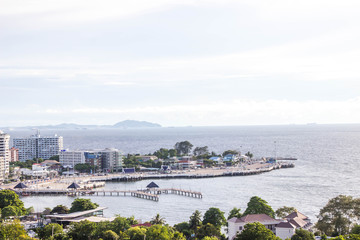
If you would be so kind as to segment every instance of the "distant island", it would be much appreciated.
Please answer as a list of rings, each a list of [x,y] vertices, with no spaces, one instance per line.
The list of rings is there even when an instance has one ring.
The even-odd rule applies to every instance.
[[[37,129],[44,130],[46,129],[53,130],[58,130],[87,129],[118,129],[139,128],[148,128],[163,127],[159,124],[145,121],[129,120],[125,120],[111,125],[85,125],[70,123],[64,123],[56,125],[33,126],[17,127],[5,127],[1,129],[5,129],[14,130]]]

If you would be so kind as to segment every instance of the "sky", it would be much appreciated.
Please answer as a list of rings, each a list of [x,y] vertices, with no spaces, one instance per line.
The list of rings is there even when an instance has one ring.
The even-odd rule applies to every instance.
[[[207,126],[330,123],[360,123],[360,1],[305,0],[301,1],[281,0],[266,1],[254,0],[245,1],[219,0],[75,0],[0,0],[0,92],[2,96],[0,126],[23,126],[67,123],[88,124],[111,124],[128,119],[156,122],[164,126]]]

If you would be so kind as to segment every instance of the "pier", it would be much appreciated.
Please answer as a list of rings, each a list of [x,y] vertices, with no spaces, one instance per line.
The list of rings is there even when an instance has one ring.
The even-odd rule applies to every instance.
[[[73,196],[122,196],[124,197],[129,196],[144,199],[146,200],[159,201],[159,194],[172,194],[189,197],[197,198],[202,199],[203,195],[199,192],[187,190],[172,188],[167,188],[165,189],[161,189],[151,190],[147,189],[143,190],[93,190],[89,191],[87,190],[83,190],[75,189],[77,190],[55,189],[44,189],[40,190],[32,189],[24,189],[17,193],[23,196],[58,196],[60,195]]]

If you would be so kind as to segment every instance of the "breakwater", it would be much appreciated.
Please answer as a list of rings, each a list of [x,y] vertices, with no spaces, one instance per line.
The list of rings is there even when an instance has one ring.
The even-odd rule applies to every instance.
[[[186,174],[171,174],[173,173],[165,174],[130,174],[123,176],[107,176],[103,178],[92,179],[92,181],[120,182],[139,181],[145,180],[168,179],[185,179],[208,178],[223,177],[240,176],[244,176],[255,175],[264,173],[284,168],[292,168],[296,166],[292,163],[278,163],[268,167],[258,168],[260,169],[246,170],[235,170],[229,169],[219,173],[215,173],[197,174],[196,171]]]

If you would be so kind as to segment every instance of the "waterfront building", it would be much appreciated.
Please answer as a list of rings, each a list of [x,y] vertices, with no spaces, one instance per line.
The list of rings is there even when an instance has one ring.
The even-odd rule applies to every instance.
[[[59,154],[59,151],[63,149],[63,137],[55,135],[53,136],[40,136],[39,131],[38,133],[29,137],[25,138],[13,138],[13,147],[19,149],[19,160],[22,161],[31,160],[35,158],[49,159],[51,157]]]
[[[18,162],[19,160],[19,149],[13,147],[11,148],[10,149],[10,162]]]
[[[117,149],[107,148],[103,150],[76,151],[63,150],[59,154],[59,159],[60,163],[63,167],[68,168],[66,167],[72,168],[78,164],[83,163],[89,163],[96,171],[96,168],[100,170],[108,172],[113,171],[117,172],[121,170],[122,166],[123,154]]]
[[[116,172],[121,171],[122,167],[122,163],[123,157],[122,153],[117,149],[111,148],[107,148],[98,152],[101,154],[102,158],[102,170],[105,171],[114,171]]]
[[[10,153],[9,147],[10,139],[10,135],[0,131],[0,182],[3,182],[6,178],[9,173],[9,169]]]
[[[75,151],[63,150],[59,152],[59,161],[62,166],[66,168],[72,168],[76,165],[85,163],[85,156],[84,151]]]
[[[86,151],[84,152],[85,158],[85,162],[89,164],[93,167],[94,171],[95,172],[102,169],[102,155],[99,153],[95,151]]]

